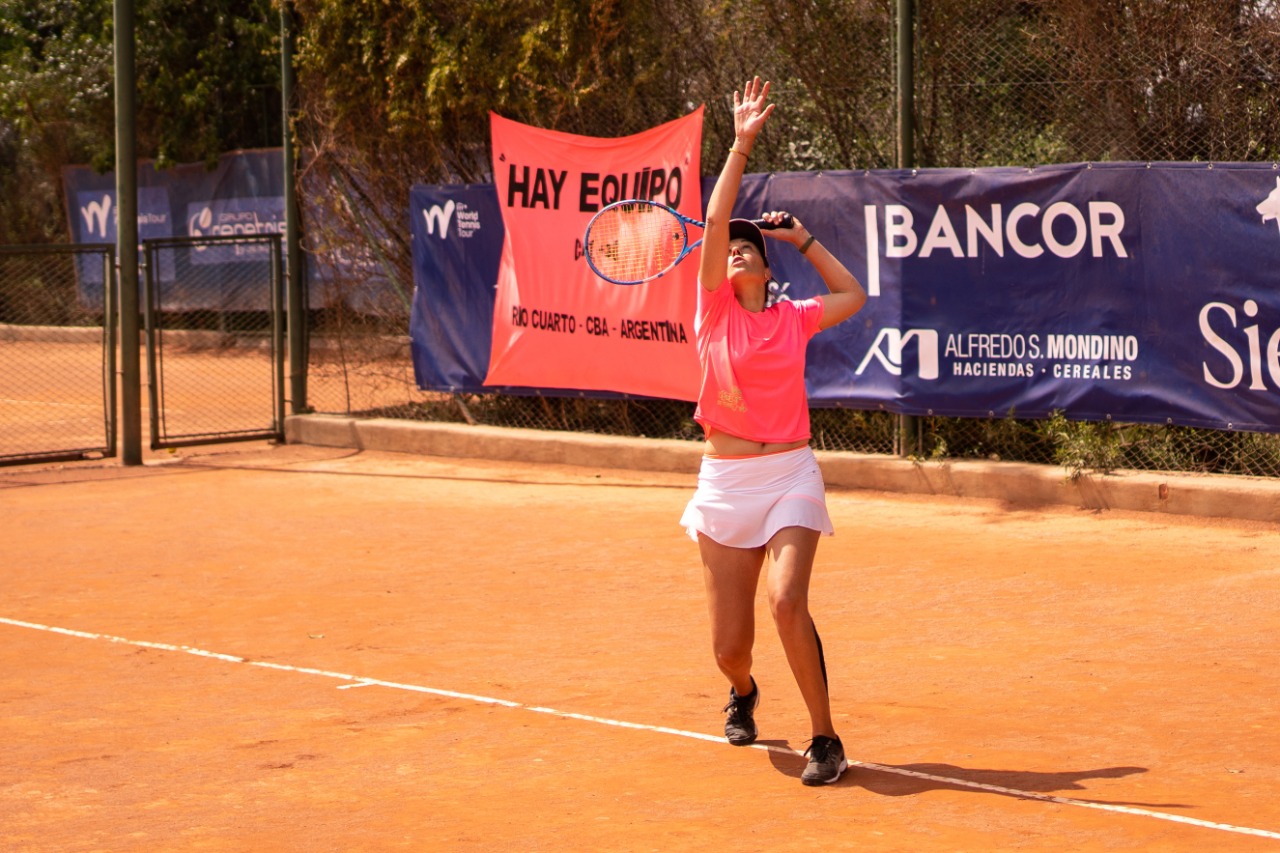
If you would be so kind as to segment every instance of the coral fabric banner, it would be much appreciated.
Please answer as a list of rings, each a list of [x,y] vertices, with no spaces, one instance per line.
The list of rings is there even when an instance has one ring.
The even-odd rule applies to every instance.
[[[618,138],[592,138],[535,128],[491,114],[493,170],[505,232],[494,307],[492,343],[486,385],[606,391],[671,399],[696,400],[698,363],[693,335],[699,253],[696,249],[671,274],[640,286],[617,286],[594,275],[583,256],[582,237],[592,216],[612,201],[640,197],[659,201],[690,217],[702,219],[700,155],[703,107],[687,116],[636,135]],[[693,227],[691,241],[702,235]]]

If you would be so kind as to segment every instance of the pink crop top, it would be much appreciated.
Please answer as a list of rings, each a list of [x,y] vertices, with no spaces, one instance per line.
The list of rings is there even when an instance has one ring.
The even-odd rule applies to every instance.
[[[824,304],[816,298],[779,302],[756,314],[738,304],[731,284],[726,280],[715,292],[699,287],[695,336],[703,374],[694,418],[700,425],[754,441],[774,443],[807,440],[810,436],[809,408],[804,378],[806,344],[818,332]]]

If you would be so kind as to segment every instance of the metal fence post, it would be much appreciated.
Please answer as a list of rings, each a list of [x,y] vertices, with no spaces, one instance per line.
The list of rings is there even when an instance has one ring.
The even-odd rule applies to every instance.
[[[271,315],[271,347],[274,375],[274,393],[273,406],[275,417],[274,427],[282,439],[284,435],[285,405],[284,346],[282,323],[284,311],[282,296],[282,284],[281,265],[282,255],[280,239],[270,241],[269,250],[270,259]]]
[[[308,358],[306,342],[307,315],[302,273],[301,226],[295,182],[295,156],[293,146],[292,125],[294,77],[293,62],[293,15],[291,2],[285,0],[281,4],[281,63],[283,114],[283,137],[285,216],[285,266],[287,278],[287,324],[290,373],[290,401],[293,415],[307,412],[307,378]]]
[[[914,0],[897,0],[897,49],[896,54],[898,143],[897,150],[897,164],[900,169],[915,168],[914,145]],[[919,420],[916,416],[900,415],[896,453],[901,456],[908,456],[918,449],[919,439]]]
[[[121,409],[122,445],[121,458],[124,465],[142,464],[141,389],[138,293],[139,289],[137,203],[136,134],[135,20],[133,0],[114,0],[114,50],[116,153],[117,254],[119,268]]]

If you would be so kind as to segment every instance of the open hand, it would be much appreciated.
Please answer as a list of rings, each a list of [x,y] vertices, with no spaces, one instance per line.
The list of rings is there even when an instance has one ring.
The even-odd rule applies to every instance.
[[[769,81],[762,82],[758,76],[745,83],[742,93],[734,91],[734,114],[735,136],[737,140],[754,140],[776,105],[766,103],[770,85]]]

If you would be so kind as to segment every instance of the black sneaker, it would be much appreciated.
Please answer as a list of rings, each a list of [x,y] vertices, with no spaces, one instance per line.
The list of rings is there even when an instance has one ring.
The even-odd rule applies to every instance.
[[[759,702],[760,694],[758,687],[752,678],[753,690],[746,696],[738,696],[732,686],[730,692],[730,700],[723,710],[727,715],[724,730],[729,743],[735,745],[748,745],[754,742],[757,736],[757,728],[753,718],[754,711]]]
[[[810,759],[800,779],[804,785],[813,786],[835,783],[849,766],[840,739],[818,735],[814,737],[805,753]]]

